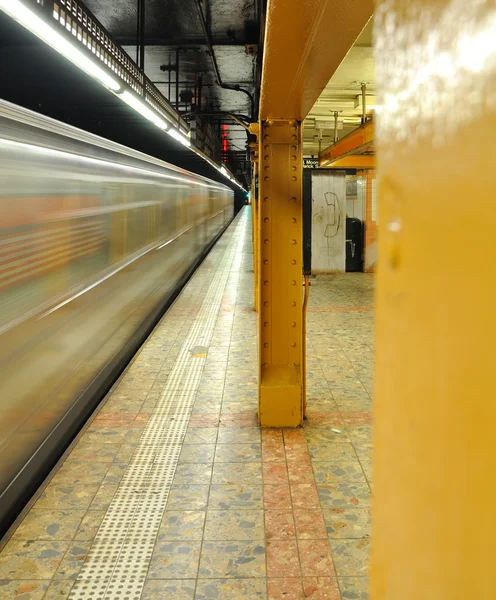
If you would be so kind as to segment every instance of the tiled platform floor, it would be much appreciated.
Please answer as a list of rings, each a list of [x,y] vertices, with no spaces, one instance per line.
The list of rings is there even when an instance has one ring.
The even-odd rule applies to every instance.
[[[308,319],[308,422],[303,430],[262,430],[257,429],[256,316],[252,309],[253,287],[250,221],[246,214],[238,220],[246,230],[241,261],[229,275],[215,323],[203,369],[170,494],[156,538],[140,597],[144,600],[301,600],[366,600],[369,543],[371,462],[371,405],[373,350],[373,275],[321,276],[312,281]],[[0,598],[23,600],[65,600],[69,597],[100,526],[178,356],[233,231],[233,224],[174,304],[126,372],[34,500],[31,508],[0,552]]]

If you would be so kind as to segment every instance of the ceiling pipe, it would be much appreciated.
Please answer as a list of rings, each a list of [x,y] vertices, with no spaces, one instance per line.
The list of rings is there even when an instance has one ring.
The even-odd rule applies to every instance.
[[[137,0],[136,17],[136,57],[135,61],[138,66],[139,66],[139,49],[140,27],[140,4],[141,0]]]
[[[175,75],[175,86],[176,106],[176,110],[179,110],[179,77],[180,73],[179,66],[179,55],[180,57],[179,49],[176,49],[176,54]]]
[[[216,117],[229,118],[236,122],[249,132],[250,130],[249,125],[250,123],[248,117],[245,115],[235,115],[234,113],[214,112],[192,112],[188,113],[182,113],[181,116],[183,119],[187,120],[193,117]]]
[[[333,112],[334,118],[334,144],[337,143],[338,139],[338,116],[341,111],[335,111]]]
[[[145,68],[145,0],[137,0],[137,33],[136,56],[136,62],[139,68],[144,74]],[[143,92],[145,88],[143,84]]]
[[[366,96],[367,84],[364,82],[361,83],[362,104],[362,124],[365,124],[367,119],[366,104]]]
[[[238,85],[228,85],[223,83],[218,66],[209,31],[202,6],[202,0],[197,0],[196,4],[197,6],[200,19],[204,35],[217,81],[220,87],[223,89],[241,92],[247,95],[250,101],[250,116],[252,121],[255,119],[254,115],[255,105],[253,95],[247,90],[242,88]]]
[[[141,0],[140,3],[140,68],[144,75],[145,71],[145,12],[145,0]]]
[[[249,132],[249,126],[245,123],[236,115],[230,113],[226,116],[228,116],[245,129]]]
[[[265,36],[265,22],[267,11],[267,0],[257,0],[257,15],[260,28],[259,33],[259,42],[257,56],[257,64],[256,73],[257,89],[260,90],[262,83],[262,71]],[[256,94],[257,103],[256,110],[256,115],[259,115],[260,94]]]

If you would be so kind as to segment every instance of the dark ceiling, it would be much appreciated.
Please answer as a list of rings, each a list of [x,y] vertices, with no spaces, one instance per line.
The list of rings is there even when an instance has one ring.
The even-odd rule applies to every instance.
[[[260,23],[264,0],[108,0],[86,0],[85,5],[138,65],[144,58],[144,71],[147,76],[187,121],[209,123],[215,135],[222,139],[219,149],[222,158],[240,181],[248,187],[250,179],[250,166],[246,153],[247,131],[229,115],[233,114],[246,123],[252,120],[257,112],[261,33]],[[97,84],[1,13],[0,20],[1,75],[0,84],[1,97],[41,112],[190,169],[211,176],[218,174],[209,165],[156,130],[109,92]],[[140,29],[138,16],[144,12],[144,26]]]

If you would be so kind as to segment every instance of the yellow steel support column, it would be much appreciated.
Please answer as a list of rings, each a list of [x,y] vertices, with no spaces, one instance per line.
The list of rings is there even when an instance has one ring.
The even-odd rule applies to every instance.
[[[250,155],[252,166],[252,179],[251,196],[253,245],[253,259],[254,281],[254,310],[258,312],[259,286],[259,195],[259,154],[258,143],[259,123],[251,123],[248,129],[251,134],[255,137],[255,141],[250,141]]]
[[[467,2],[455,0],[379,0],[376,18],[376,68],[378,89],[383,102],[377,134],[380,233],[377,291],[377,356],[374,440],[374,491],[371,600],[491,600],[496,597],[494,570],[496,527],[494,504],[496,457],[495,345],[496,335],[496,213],[493,151],[496,128],[496,9],[494,0]]]
[[[260,241],[259,342],[260,370],[259,421],[262,426],[275,426],[284,427],[301,425],[303,418],[302,375],[301,364],[302,338],[302,167],[301,124],[293,120],[269,120],[262,123],[260,138]]]
[[[259,421],[262,426],[300,426],[303,419],[304,372],[302,365],[302,170],[301,123],[367,22],[373,10],[373,0],[268,0],[260,103],[259,162],[259,229],[260,233],[259,308]]]
[[[253,179],[251,193],[252,226],[253,242],[253,258],[254,280],[254,310],[258,312],[259,274],[259,220],[257,179],[258,177],[258,161],[252,162],[253,168]]]

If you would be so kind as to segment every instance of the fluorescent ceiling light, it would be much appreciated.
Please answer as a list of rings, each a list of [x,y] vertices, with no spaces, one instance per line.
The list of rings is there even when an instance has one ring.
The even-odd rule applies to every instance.
[[[354,106],[355,102],[355,98],[330,98],[320,97],[316,102],[310,114],[311,114],[313,110],[319,107],[330,105],[347,106]]]
[[[96,79],[106,87],[116,92],[121,89],[120,83],[102,68],[70,42],[65,36],[61,34],[18,0],[0,0],[0,7],[3,11],[61,54],[92,77]]]
[[[119,96],[123,101],[140,114],[186,147],[191,147],[191,142],[187,137],[174,128],[170,128],[164,119],[135,94],[123,89],[119,82],[103,68],[98,65],[96,61],[89,57],[84,50],[81,50],[64,35],[57,31],[58,26],[54,27],[37,15],[35,10],[28,8],[19,0],[0,0],[0,9],[66,58],[82,70]],[[202,158],[218,169],[224,176],[244,190],[243,186],[223,167],[219,167],[201,153]]]
[[[182,134],[177,130],[173,128],[171,128],[167,130],[168,134],[175,139],[185,146],[190,148],[191,144],[191,143],[189,139]]]
[[[366,104],[366,111],[376,111],[376,112],[380,111],[381,106],[374,104]],[[361,106],[354,110],[355,113],[361,114],[362,110],[363,110]]]
[[[126,90],[119,94],[121,99],[140,114],[159,128],[163,130],[167,130],[168,126],[166,122],[154,111],[142,100],[134,94]]]
[[[224,165],[219,166],[221,167],[216,167],[219,172],[233,183],[237,185],[239,187],[244,191],[246,192],[245,188],[235,179],[225,167]]]
[[[372,110],[376,108],[377,104],[376,96],[374,95],[366,95],[366,108]],[[362,96],[358,95],[355,99],[354,107],[357,108],[362,108]]]

